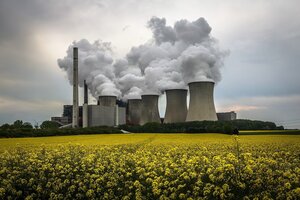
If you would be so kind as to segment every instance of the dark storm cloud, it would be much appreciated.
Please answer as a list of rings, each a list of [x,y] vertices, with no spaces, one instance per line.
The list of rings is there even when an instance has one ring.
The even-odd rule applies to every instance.
[[[101,0],[87,0],[83,1],[79,0],[68,0],[64,1],[52,0],[45,1],[37,0],[0,0],[0,25],[1,29],[0,38],[0,43],[11,41],[26,42],[26,38],[30,38],[32,33],[34,33],[37,27],[47,27],[51,26],[55,29],[66,29],[66,25],[76,26],[75,19],[74,15],[80,14],[80,11],[85,12],[89,12],[90,8],[94,6],[102,7],[103,5]]]

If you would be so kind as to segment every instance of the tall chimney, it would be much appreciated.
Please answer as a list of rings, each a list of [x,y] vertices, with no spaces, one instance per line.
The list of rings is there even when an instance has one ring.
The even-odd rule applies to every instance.
[[[187,116],[186,121],[205,121],[203,120],[212,121],[217,121],[217,117],[214,102],[213,92],[214,90],[214,82],[203,81],[201,82],[192,82],[187,85],[189,85],[190,95],[190,101],[189,108]]]
[[[88,90],[86,82],[86,80],[84,80],[84,103],[82,109],[82,127],[84,128],[88,127]]]
[[[86,82],[86,80],[84,80],[84,104],[88,104],[88,88]]]
[[[164,119],[164,123],[170,123],[185,122],[187,114],[187,90],[183,89],[170,89],[165,91],[166,93],[167,102],[165,118]]]
[[[72,126],[73,128],[77,128],[78,126],[79,110],[78,101],[78,49],[79,48],[75,47],[73,49],[73,105],[72,122]]]

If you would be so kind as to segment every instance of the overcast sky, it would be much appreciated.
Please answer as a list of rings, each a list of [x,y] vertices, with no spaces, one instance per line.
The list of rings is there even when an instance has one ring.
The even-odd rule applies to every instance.
[[[218,112],[235,110],[238,114],[238,118],[244,118],[273,121],[288,128],[300,128],[300,68],[299,64],[300,52],[300,14],[299,10],[300,2],[296,0],[283,1],[277,0],[229,0],[225,1],[193,0],[122,0],[67,0],[63,1],[55,0],[0,0],[0,124],[11,123],[17,119],[25,121],[41,123],[53,116],[61,116],[63,104],[71,104],[72,96],[72,89],[67,80],[66,75],[57,65],[57,59],[65,56],[67,48],[74,40],[87,39],[91,42],[99,39],[106,42],[111,42],[116,57],[121,58],[134,46],[145,43],[152,37],[152,33],[147,27],[147,22],[153,16],[166,18],[167,24],[173,26],[174,22],[181,19],[193,21],[203,16],[212,28],[211,35],[219,40],[221,48],[230,50],[230,55],[226,58],[222,73],[222,79],[215,88],[215,104]]]

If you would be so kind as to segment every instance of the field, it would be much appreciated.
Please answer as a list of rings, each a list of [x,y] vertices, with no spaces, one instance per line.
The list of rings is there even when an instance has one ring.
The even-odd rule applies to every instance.
[[[86,135],[34,138],[0,139],[0,199],[139,199],[300,199],[300,135],[249,135],[233,136],[218,134],[115,134],[113,135]]]

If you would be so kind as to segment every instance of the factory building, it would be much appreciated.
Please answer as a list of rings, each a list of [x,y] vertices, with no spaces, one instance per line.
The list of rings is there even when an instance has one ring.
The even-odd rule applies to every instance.
[[[62,125],[65,125],[72,124],[72,115],[73,105],[63,105],[63,112],[62,116],[58,117],[58,116],[55,117],[51,117],[51,121],[57,122]],[[82,119],[82,106],[80,106],[78,107],[79,111],[79,124],[81,124],[80,119]]]
[[[100,105],[92,105],[84,104],[83,114],[83,127],[107,126],[115,126],[123,124],[127,123],[126,122],[126,107],[119,107],[116,103],[116,98],[107,97],[107,98],[103,96],[103,98],[100,98]]]
[[[227,112],[217,113],[218,120],[221,121],[225,121],[236,120],[237,118],[237,114],[233,111],[229,112]]]
[[[117,104],[117,97],[115,96],[99,96],[97,105],[89,105],[88,102],[88,96],[87,85],[85,81],[84,83],[84,102],[82,112],[83,113],[82,118],[82,127],[108,126],[116,126],[127,123],[126,122],[126,107],[125,107],[118,106],[122,104],[119,100]]]
[[[72,121],[67,117],[51,117],[51,121],[56,122],[62,126],[65,125],[70,124]]]

